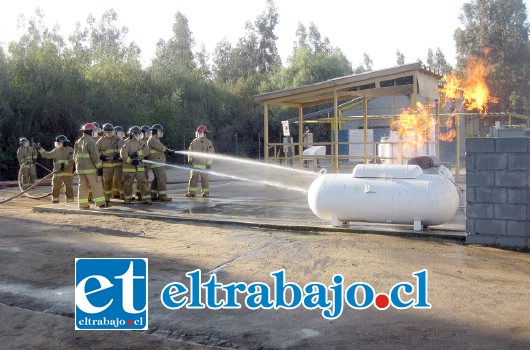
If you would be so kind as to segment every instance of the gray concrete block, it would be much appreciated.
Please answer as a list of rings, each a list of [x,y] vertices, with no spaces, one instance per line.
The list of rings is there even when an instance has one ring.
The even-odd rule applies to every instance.
[[[496,237],[497,236],[493,235],[492,235],[470,234],[472,235],[467,235],[465,239],[466,244],[471,244],[490,245],[495,245],[496,243]]]
[[[515,189],[507,189],[507,203],[512,204],[530,204],[530,191],[527,189],[522,188],[519,188]]]
[[[528,152],[528,142],[526,138],[497,138],[495,145],[495,152],[505,152],[509,153],[516,152]]]
[[[476,153],[495,152],[495,146],[496,138],[467,138],[465,141],[465,147],[466,153],[471,154]]]
[[[507,236],[517,236],[530,238],[530,221],[513,221],[509,220],[508,222],[507,220]]]
[[[514,154],[509,154],[507,155],[508,159],[508,168],[512,170],[530,170],[530,154],[516,153]]]
[[[526,220],[526,205],[512,204],[494,204],[494,218],[504,220]]]
[[[471,218],[475,218],[492,219],[494,216],[494,205],[492,204],[482,204],[468,203],[466,206],[466,217]]]
[[[496,242],[497,245],[503,247],[512,247],[526,248],[528,243],[528,239],[523,237],[516,237],[502,236],[498,236]]]
[[[476,234],[491,235],[506,235],[506,220],[481,219],[477,219],[475,223],[475,230]]]
[[[465,165],[466,173],[472,172],[476,169],[475,167],[475,163],[476,155],[474,154],[466,154],[465,159]]]
[[[508,168],[508,154],[476,154],[476,160],[475,168],[478,170],[500,170]]]
[[[523,171],[497,171],[495,174],[495,179],[494,184],[495,186],[510,187],[526,187],[528,184],[528,176],[527,172]]]
[[[469,234],[475,234],[475,219],[466,218],[466,233]]]
[[[495,184],[495,173],[491,171],[487,171],[483,170],[483,171],[471,173],[467,173],[466,176],[466,185],[469,186],[481,187],[482,186],[494,186]]]
[[[507,203],[508,197],[507,193],[507,189],[502,187],[477,187],[475,191],[475,203]]]
[[[475,197],[476,189],[478,188],[474,187],[467,187],[464,194],[465,194],[466,202],[467,203],[473,203],[476,201]]]

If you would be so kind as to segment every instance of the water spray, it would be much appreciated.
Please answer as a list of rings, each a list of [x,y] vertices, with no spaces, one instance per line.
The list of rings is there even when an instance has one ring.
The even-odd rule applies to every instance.
[[[174,153],[200,158],[204,158],[222,160],[227,160],[247,164],[251,165],[255,165],[277,169],[285,171],[289,171],[303,174],[308,175],[318,176],[318,173],[310,171],[293,168],[285,167],[280,165],[272,164],[265,163],[253,160],[234,157],[224,155],[207,153],[184,151],[174,151]]]
[[[193,169],[193,168],[182,166],[165,163],[161,163],[148,160],[143,160],[142,163],[149,164],[160,165],[177,169],[188,170],[186,171],[192,170],[196,172],[223,177],[249,182],[257,183],[265,185],[273,186],[279,188],[295,191],[307,194],[308,190],[303,188],[286,186],[280,183],[263,180],[259,180],[238,176],[222,173],[217,172],[210,170]]]

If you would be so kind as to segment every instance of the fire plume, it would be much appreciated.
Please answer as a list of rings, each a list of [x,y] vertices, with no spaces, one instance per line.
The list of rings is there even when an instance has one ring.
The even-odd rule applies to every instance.
[[[482,114],[486,114],[488,109],[488,104],[497,103],[498,99],[491,96],[486,81],[486,77],[488,76],[491,66],[486,63],[484,59],[473,56],[469,56],[462,78],[453,72],[443,78],[444,86],[439,90],[445,97],[446,102],[462,99],[465,110],[470,111],[477,110]]]
[[[431,141],[431,136],[433,132],[435,124],[434,118],[430,115],[428,106],[424,106],[418,102],[415,110],[408,109],[404,110],[399,116],[391,121],[391,128],[395,130],[398,137],[403,140],[406,148],[411,148],[416,149]]]

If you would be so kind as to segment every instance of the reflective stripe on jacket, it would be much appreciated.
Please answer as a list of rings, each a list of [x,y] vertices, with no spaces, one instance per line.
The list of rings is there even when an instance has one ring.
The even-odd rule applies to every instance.
[[[96,143],[96,147],[99,155],[103,155],[108,157],[108,160],[103,161],[103,168],[109,168],[121,165],[121,160],[115,160],[113,159],[115,156],[120,154],[120,149],[124,143],[117,135],[113,135],[110,137],[104,136],[99,139]]]
[[[149,149],[145,143],[141,140],[136,140],[132,138],[128,138],[124,143],[120,150],[120,155],[123,161],[123,172],[127,173],[140,171],[141,173],[145,170],[142,163],[137,167],[133,166],[131,163],[133,159],[131,157],[136,151],[137,155],[137,159],[140,161],[149,153]]]
[[[27,161],[31,162],[35,162],[38,158],[38,154],[34,147],[29,146],[27,147],[21,146],[17,151],[17,157],[20,165]],[[32,166],[34,166],[34,164],[28,163],[23,166],[24,168],[28,168]]]
[[[214,154],[215,150],[211,141],[205,137],[201,138],[195,138],[191,143],[189,149],[190,152],[194,152],[209,153]],[[192,165],[193,168],[200,169],[205,169],[207,165],[212,165],[213,162],[211,158],[193,155],[189,155],[188,160]]]
[[[42,156],[47,159],[53,159],[53,170],[58,172],[54,175],[61,176],[72,176],[73,170],[74,160],[73,158],[74,148],[66,146],[68,147],[56,147],[51,151],[47,152],[44,148],[40,148],[39,151]],[[63,171],[60,171],[60,168],[63,163],[64,167]]]
[[[98,168],[102,168],[102,162],[99,158],[95,143],[91,136],[85,134],[78,140],[77,140],[74,146],[74,158],[76,166],[76,170],[79,175],[84,174],[96,173]]]
[[[159,163],[166,163],[166,157],[165,152],[167,148],[160,142],[158,135],[151,135],[148,140],[149,154],[147,158],[148,160]],[[164,166],[157,164],[150,164],[150,168],[158,168]]]

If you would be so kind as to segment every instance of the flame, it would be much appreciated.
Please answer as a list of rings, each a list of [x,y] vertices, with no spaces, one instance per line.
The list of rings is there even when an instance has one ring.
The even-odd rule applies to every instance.
[[[486,114],[488,109],[488,104],[497,103],[498,99],[491,96],[486,81],[486,79],[492,66],[486,63],[484,59],[473,56],[469,56],[462,78],[454,72],[443,77],[445,84],[439,91],[445,96],[446,102],[455,102],[459,99],[462,99],[465,110],[470,111],[477,110],[482,114]]]
[[[407,109],[403,110],[399,116],[391,121],[391,128],[395,130],[397,135],[403,142],[403,151],[415,151],[420,147],[431,141],[431,136],[435,125],[435,121],[430,112],[429,106],[424,106],[418,102],[415,110]]]
[[[451,142],[456,136],[456,130],[453,128],[454,124],[454,116],[450,116],[447,120],[444,125],[445,128],[448,129],[447,132],[444,132],[440,131],[438,135],[440,141],[444,141]]]
[[[491,68],[482,57],[469,56],[463,73],[460,77],[455,71],[443,77],[444,85],[440,89],[441,95],[449,105],[453,116],[449,117],[442,129],[447,129],[447,132],[440,132],[439,137],[439,141],[452,141],[456,135],[456,131],[454,128],[454,119],[457,112],[462,107],[467,111],[474,111],[478,110],[480,114],[485,115],[488,110],[488,104],[498,103],[498,99],[491,96],[486,80]],[[486,58],[490,50],[485,50],[484,54]],[[460,100],[460,106],[456,103]]]

